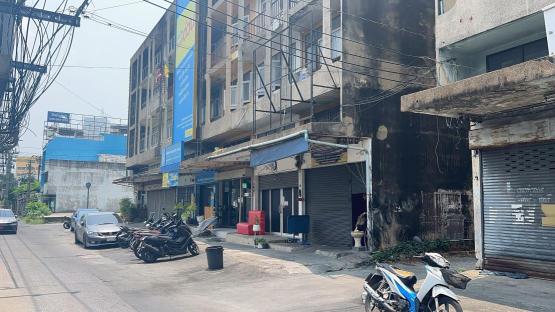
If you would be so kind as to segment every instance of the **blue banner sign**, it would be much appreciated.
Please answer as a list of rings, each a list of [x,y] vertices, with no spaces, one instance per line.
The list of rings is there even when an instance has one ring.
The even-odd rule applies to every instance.
[[[169,172],[168,175],[168,186],[171,187],[178,187],[179,181],[179,173],[177,172]]]
[[[61,112],[48,111],[47,118],[47,122],[60,123],[70,124],[70,114]]]
[[[176,65],[174,79],[174,91],[173,136],[173,142],[188,142],[194,138],[194,109],[195,81],[195,48],[196,26],[195,20],[196,4],[188,0],[177,0],[176,5]]]
[[[179,142],[181,143],[176,143],[166,147],[162,149],[161,153],[161,157],[160,172],[164,173],[171,172],[178,172],[180,165],[181,161],[183,161],[184,157],[183,147],[183,143]]]

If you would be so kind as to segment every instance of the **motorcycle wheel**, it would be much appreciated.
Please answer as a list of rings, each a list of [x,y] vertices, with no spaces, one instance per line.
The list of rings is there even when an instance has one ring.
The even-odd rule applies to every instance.
[[[200,254],[198,246],[195,242],[192,242],[187,248],[189,253],[193,256],[196,256]]]
[[[66,222],[63,223],[63,228],[67,230],[68,229],[70,229],[70,225]]]
[[[142,256],[143,252],[141,247],[140,245],[135,248],[133,248],[133,252],[136,257],[142,260],[143,260]]]
[[[447,312],[445,311],[454,312],[452,311],[459,312],[463,312],[463,310],[459,302],[455,300],[452,298],[444,296],[442,296],[438,298],[438,302],[439,308],[435,308],[435,299],[431,298],[426,311],[433,312]]]
[[[146,263],[152,263],[156,262],[158,258],[156,255],[145,249],[141,251],[141,259]]]

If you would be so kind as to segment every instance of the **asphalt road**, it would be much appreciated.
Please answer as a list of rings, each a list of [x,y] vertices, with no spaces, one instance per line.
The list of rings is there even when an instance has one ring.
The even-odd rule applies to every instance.
[[[206,258],[204,253],[196,257],[150,264],[145,264],[135,258],[129,251],[116,248],[107,248],[86,250],[73,242],[73,234],[66,231],[58,224],[46,225],[21,225],[17,235],[0,235],[0,311],[186,311],[361,311],[360,297],[361,289],[360,279],[349,275],[314,275],[310,267],[290,261],[285,261],[245,251],[226,249],[225,254],[225,269],[217,272],[207,271]]]
[[[0,235],[0,312],[39,311],[119,311],[153,311],[157,312],[172,311],[239,311],[243,312],[258,311],[270,312],[275,311],[364,311],[360,298],[364,277],[372,268],[342,270],[338,261],[311,253],[290,254],[269,250],[255,250],[248,247],[226,244],[224,254],[225,268],[220,271],[207,271],[206,256],[203,251],[205,244],[199,243],[202,253],[196,257],[146,264],[135,258],[130,251],[117,248],[85,249],[73,243],[73,234],[64,230],[60,224],[36,225],[21,225],[17,235]],[[509,311],[552,311],[555,304],[555,282],[534,279],[516,280],[503,277],[476,276],[465,291],[458,291],[464,311],[504,312]],[[452,263],[456,269],[467,269],[473,258],[454,259]],[[399,265],[416,273],[421,279],[424,275],[421,264]]]

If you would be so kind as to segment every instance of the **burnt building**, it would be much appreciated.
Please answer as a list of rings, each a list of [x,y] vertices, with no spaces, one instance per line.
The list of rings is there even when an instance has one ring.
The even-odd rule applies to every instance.
[[[202,57],[197,58],[197,66],[206,70],[197,83],[205,86],[196,97],[194,139],[185,144],[185,150],[195,149],[197,154],[181,161],[180,174],[196,174],[198,214],[218,215],[222,225],[232,227],[246,219],[248,210],[264,210],[267,231],[287,236],[289,215],[309,215],[311,223],[307,239],[317,244],[341,247],[352,247],[351,232],[359,215],[368,211],[373,228],[371,238],[376,247],[384,247],[418,236],[429,239],[472,239],[472,215],[469,211],[470,159],[466,138],[468,125],[451,118],[428,116],[400,111],[400,96],[435,86],[436,71],[434,29],[435,6],[431,1],[345,1],[331,0],[297,1],[238,0],[209,2],[203,9],[208,27],[200,28],[197,38]]]
[[[487,269],[507,271],[523,271],[531,274],[553,278],[555,274],[555,197],[555,164],[555,107],[553,101],[555,67],[553,63],[555,19],[554,1],[517,1],[508,6],[497,1],[469,1],[443,0],[438,2],[436,17],[436,48],[438,87],[402,97],[402,111],[413,112],[463,120],[470,126],[469,146],[472,151],[472,168],[475,246],[478,265]]]

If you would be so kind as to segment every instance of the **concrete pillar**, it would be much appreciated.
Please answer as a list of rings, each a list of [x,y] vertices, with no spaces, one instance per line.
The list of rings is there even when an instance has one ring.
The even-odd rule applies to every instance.
[[[261,207],[259,207],[259,181],[259,177],[256,173],[256,170],[253,170],[252,174],[251,183],[251,210],[261,210]]]
[[[475,255],[477,259],[476,268],[483,268],[483,257],[484,253],[483,246],[483,228],[482,189],[482,182],[481,159],[481,154],[479,150],[472,150],[472,167],[473,189],[473,202],[474,214],[473,219],[474,229]]]
[[[328,49],[331,48],[331,37],[330,35],[332,31],[332,24],[331,26],[332,14],[333,12],[330,10],[331,6],[331,0],[323,0],[322,13],[323,14],[322,21],[322,33],[323,31],[322,40],[322,53],[325,58],[331,58],[331,50]],[[328,63],[329,61],[326,59]]]

